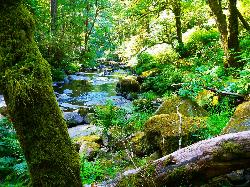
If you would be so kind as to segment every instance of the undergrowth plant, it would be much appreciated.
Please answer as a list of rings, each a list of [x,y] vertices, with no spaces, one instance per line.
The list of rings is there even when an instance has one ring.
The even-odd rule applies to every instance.
[[[1,175],[0,182],[0,186],[2,181],[4,186],[9,186],[13,185],[20,186],[27,185],[29,181],[29,176],[28,171],[27,164],[24,157],[19,141],[17,140],[17,136],[14,129],[12,124],[10,123],[8,119],[4,117],[5,118],[0,118],[0,177]]]

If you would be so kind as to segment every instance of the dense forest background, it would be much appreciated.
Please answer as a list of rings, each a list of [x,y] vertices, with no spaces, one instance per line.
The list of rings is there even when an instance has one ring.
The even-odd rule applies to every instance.
[[[101,133],[92,134],[71,139],[72,143],[81,146],[80,160],[81,180],[83,184],[94,184],[109,180],[128,169],[143,167],[149,168],[151,162],[186,146],[224,134],[249,130],[249,123],[250,103],[249,99],[250,87],[250,9],[250,0],[155,0],[76,0],[26,0],[25,5],[35,21],[34,40],[39,49],[42,56],[51,66],[46,73],[51,74],[54,84],[65,84],[69,81],[68,77],[79,72],[95,72],[104,71],[104,75],[116,69],[122,68],[127,74],[120,75],[115,91],[131,102],[132,106],[129,110],[116,106],[111,100],[103,105],[96,105],[91,108],[81,108],[77,112],[91,119],[89,123],[101,128]],[[19,111],[2,105],[0,96],[0,186],[27,186],[30,182],[30,176],[25,157],[13,125],[12,111]],[[238,183],[250,184],[250,171],[242,166],[246,170],[236,170],[241,172],[239,180],[223,175],[201,181],[198,186],[204,185],[233,186]],[[6,46],[0,45],[0,68],[5,68],[5,58],[1,57]],[[191,180],[182,179],[177,186],[183,186],[195,183]],[[143,185],[134,179],[130,185],[138,186]],[[233,143],[226,151],[238,150]],[[120,186],[128,186],[128,180]],[[146,175],[141,177],[147,182]],[[235,170],[233,166],[228,173]],[[89,86],[85,82],[82,87]],[[5,7],[0,7],[3,13]],[[67,125],[72,128],[72,123]],[[1,83],[0,88],[4,88]]]

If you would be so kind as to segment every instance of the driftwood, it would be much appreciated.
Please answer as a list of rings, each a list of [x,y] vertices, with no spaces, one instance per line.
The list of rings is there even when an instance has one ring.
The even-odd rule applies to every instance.
[[[245,131],[243,132],[228,134],[205,140],[198,142],[190,146],[183,148],[153,162],[142,168],[127,171],[111,182],[103,185],[106,186],[145,186],[149,187],[154,186],[160,187],[161,186],[180,186],[194,184],[198,185],[214,177],[222,175],[238,169],[249,168],[250,164],[250,131]]]

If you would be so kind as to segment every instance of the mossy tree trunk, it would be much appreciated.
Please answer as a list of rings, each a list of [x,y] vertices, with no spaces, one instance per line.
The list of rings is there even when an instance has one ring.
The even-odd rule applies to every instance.
[[[221,35],[222,46],[224,51],[225,56],[224,65],[226,67],[239,67],[243,65],[242,63],[239,63],[239,59],[237,59],[237,57],[239,50],[238,27],[238,17],[239,13],[236,6],[237,2],[237,0],[229,0],[229,16],[228,21],[229,19],[229,24],[227,24],[227,20],[226,16],[223,12],[223,7],[222,9],[221,1],[213,0],[208,0],[208,3],[212,11],[216,18],[218,29]]]
[[[2,0],[0,6],[0,88],[3,92],[10,116],[12,120],[27,161],[31,178],[32,186],[81,186],[80,171],[79,156],[70,140],[65,123],[53,92],[51,76],[49,65],[42,57],[36,44],[33,38],[34,22],[30,14],[23,4],[21,0]]]

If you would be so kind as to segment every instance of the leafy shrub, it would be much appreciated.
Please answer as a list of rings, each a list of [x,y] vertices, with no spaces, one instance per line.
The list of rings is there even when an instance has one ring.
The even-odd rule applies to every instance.
[[[95,109],[95,114],[96,116],[95,121],[96,125],[98,125],[104,128],[104,132],[107,132],[111,127],[115,126],[119,126],[123,127],[126,125],[127,125],[126,115],[126,111],[123,109],[117,107],[110,101],[109,101],[103,106],[97,106]]]
[[[188,40],[185,44],[181,52],[183,57],[189,57],[188,61],[189,60],[191,64],[199,65],[203,64],[213,66],[216,64],[223,64],[223,58],[224,54],[219,42],[219,35],[218,31],[212,29],[208,30],[204,29],[198,29],[190,35]]]
[[[53,68],[51,69],[52,77],[53,81],[61,81],[65,78],[66,74],[65,74],[64,70],[63,70],[59,68]]]
[[[148,92],[144,92],[146,93],[141,94],[140,98],[133,101],[134,109],[137,112],[141,111],[142,112],[152,113],[154,110],[153,100],[157,99],[156,98],[156,94],[154,92],[150,91]]]
[[[215,66],[211,69],[207,66],[202,65],[196,68],[195,73],[192,72],[188,74],[185,74],[183,77],[184,84],[182,86],[179,90],[179,95],[183,97],[187,97],[193,99],[191,100],[195,100],[198,94],[206,87],[215,88],[219,90],[223,90],[224,88],[224,74],[225,76],[224,68],[221,66]]]
[[[148,53],[144,52],[140,54],[139,54],[137,58],[138,58],[138,64],[136,66],[135,70],[138,75],[142,74],[142,72],[149,70],[150,70],[159,66],[158,62],[157,62],[153,56]]]
[[[203,133],[204,133],[204,139],[210,138],[215,136],[219,135],[228,122],[230,118],[231,115],[230,114],[226,112],[222,112],[222,113],[213,114],[210,116],[208,118],[206,123],[207,127]]]
[[[88,161],[87,159],[82,156],[81,157],[81,176],[83,184],[91,184],[100,181],[106,180],[111,177],[111,178],[115,176],[116,172],[116,166],[111,162],[112,163],[105,162],[107,163],[103,163],[99,160],[92,161]]]
[[[213,29],[209,30],[203,29],[196,29],[196,31],[192,33],[189,37],[188,41],[187,41],[185,46],[187,50],[190,54],[191,55],[198,54],[202,55],[200,54],[204,51],[201,50],[206,46],[207,47],[212,46],[219,41],[219,32]]]
[[[177,84],[182,82],[183,73],[173,65],[165,65],[163,70],[157,76],[153,77],[148,77],[144,82],[142,85],[142,89],[145,91],[151,91],[149,90],[156,92],[156,93],[161,95],[170,90],[174,91],[174,87],[170,85],[175,84]]]
[[[27,166],[22,150],[18,141],[17,138],[15,131],[12,124],[9,122],[7,118],[1,118],[0,121],[0,174],[2,178],[5,183],[5,185],[10,184],[22,183],[27,184],[29,180],[28,170]]]

